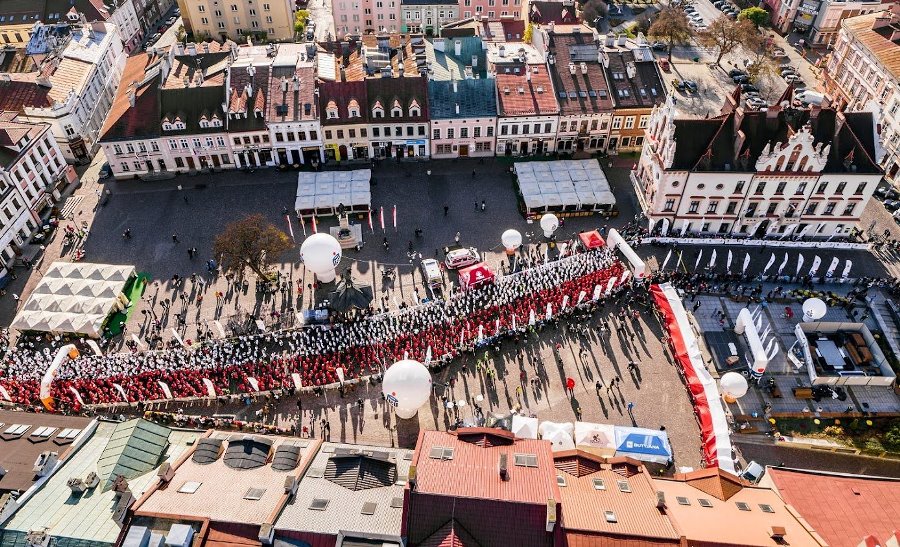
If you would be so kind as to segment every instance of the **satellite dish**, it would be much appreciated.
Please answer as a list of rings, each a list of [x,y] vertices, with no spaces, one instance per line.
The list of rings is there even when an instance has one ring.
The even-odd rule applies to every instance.
[[[421,406],[427,402],[431,394],[432,386],[432,379],[429,371],[421,362],[405,359],[392,364],[386,371],[382,382],[382,391],[387,401],[395,407],[395,412],[398,417],[404,419],[409,419],[415,416]]]
[[[559,220],[555,215],[551,213],[547,213],[542,216],[540,220],[540,225],[544,233],[545,237],[551,237],[556,230],[558,229],[559,225]]]
[[[335,269],[342,258],[342,249],[337,239],[326,233],[316,233],[307,238],[301,246],[300,256],[306,266],[314,273],[320,282],[327,283],[333,282],[336,276]]]
[[[509,229],[504,231],[501,237],[501,241],[505,248],[508,254],[511,254],[522,245],[522,237],[521,233],[514,229]]]
[[[746,378],[738,372],[727,372],[720,379],[720,388],[727,403],[732,403],[747,393],[748,389],[748,383]]]
[[[815,321],[821,319],[825,314],[827,310],[827,306],[824,301],[819,298],[810,298],[805,300],[802,306],[804,318],[805,322]]]

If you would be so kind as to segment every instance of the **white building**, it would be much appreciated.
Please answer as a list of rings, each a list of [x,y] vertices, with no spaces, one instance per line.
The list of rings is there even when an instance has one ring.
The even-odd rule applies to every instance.
[[[46,100],[22,105],[22,120],[35,123],[48,123],[67,161],[82,163],[88,162],[96,150],[99,134],[114,99],[125,62],[123,47],[115,26],[109,23],[96,22],[74,25],[65,46],[50,52],[43,61],[41,72],[48,75],[36,78],[34,85],[46,89]]]
[[[7,274],[16,257],[35,229],[40,227],[42,211],[60,197],[58,188],[77,179],[73,168],[66,163],[48,124],[21,123],[10,113],[5,113],[0,116],[0,256],[0,277]]]
[[[441,28],[446,24],[457,20],[459,12],[457,0],[401,0],[402,25],[399,32],[422,33],[431,36],[440,36]]]
[[[791,237],[826,238],[846,235],[856,225],[883,173],[874,159],[873,135],[875,124],[871,113],[845,113],[829,109],[795,110],[772,106],[766,111],[746,111],[729,103],[721,116],[709,119],[675,119],[675,103],[671,98],[662,106],[654,109],[648,127],[642,155],[632,176],[642,208],[657,232],[679,235],[685,233],[751,237]]]
[[[880,143],[876,141],[876,159],[884,169],[886,177],[895,182],[900,171],[900,5],[894,4],[893,9],[847,19],[842,22],[838,40],[823,72],[825,86],[834,106],[840,109],[878,111],[881,130]]]
[[[273,62],[269,88],[269,106],[267,118],[275,164],[289,166],[323,163],[325,158],[315,86],[315,68],[313,64],[304,60],[297,53],[280,52]]]
[[[497,154],[514,155],[526,155],[547,153],[555,149],[559,117],[559,109],[552,81],[545,65],[512,64],[496,65],[497,72],[496,77],[498,104]]]

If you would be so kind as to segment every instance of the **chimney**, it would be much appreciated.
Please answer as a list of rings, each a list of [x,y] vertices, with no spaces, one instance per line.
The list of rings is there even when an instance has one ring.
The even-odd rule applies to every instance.
[[[260,530],[258,535],[258,539],[261,544],[267,546],[272,545],[274,541],[274,537],[275,529],[273,524],[269,523],[264,523],[260,526]]]
[[[770,536],[774,541],[779,542],[783,541],[786,534],[786,529],[781,526],[772,526],[770,532]]]
[[[301,79],[295,74],[293,78],[293,91],[295,92],[299,92],[300,88]]]
[[[169,483],[174,477],[175,472],[173,467],[167,461],[158,468],[157,475],[161,482],[165,484]]]
[[[245,87],[245,90],[248,96],[248,97],[252,97],[253,95],[254,90],[252,84],[248,83]]]
[[[626,65],[626,69],[627,77],[630,79],[634,79],[636,75],[636,67],[634,62],[627,62]]]
[[[186,53],[191,56],[196,56],[197,52],[195,43],[189,43],[186,48]]]
[[[288,90],[288,84],[287,79],[286,77],[282,77],[281,86],[281,91],[285,94]]]
[[[607,34],[606,37],[605,42],[605,46],[608,47],[613,47],[615,44],[615,36],[612,34]]]
[[[665,493],[662,491],[656,491],[656,506],[661,512],[666,508]]]
[[[455,40],[454,43],[454,55],[457,57],[461,56],[461,49],[462,43],[461,45],[461,40]]]
[[[136,97],[135,91],[130,89],[127,93],[128,98],[130,107],[133,108],[135,107]]]
[[[248,75],[252,78],[255,76],[256,69],[255,68],[251,63],[247,68]]]
[[[570,74],[576,74],[576,65],[573,63],[569,63],[569,70]]]
[[[625,46],[627,37],[624,33],[622,34],[617,35],[617,45],[621,47]]]
[[[505,481],[509,480],[508,471],[508,454],[504,452],[500,454],[499,459],[499,473],[501,480]]]
[[[547,503],[546,532],[551,532],[553,531],[558,518],[556,501],[552,498],[548,498]]]
[[[472,55],[472,60],[471,65],[473,68],[477,68],[478,64],[478,56],[476,55]]]
[[[552,33],[554,32],[555,24],[555,22],[554,21],[550,21],[549,26],[549,32]]]
[[[580,65],[581,73],[583,74],[587,74],[588,70],[587,64],[585,62],[581,62]]]
[[[504,58],[505,58],[506,54],[505,47],[504,45],[500,45],[498,49],[499,57]]]
[[[457,80],[454,79],[452,85],[454,94],[458,92],[458,84]]]
[[[455,106],[455,112],[458,116],[460,113],[460,107],[459,103],[456,103]]]
[[[531,71],[527,69],[527,66],[525,72],[526,81],[529,82],[531,81]]]

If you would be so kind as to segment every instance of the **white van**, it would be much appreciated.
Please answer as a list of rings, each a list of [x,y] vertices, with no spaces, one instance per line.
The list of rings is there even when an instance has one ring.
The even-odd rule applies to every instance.
[[[434,289],[440,289],[443,285],[443,278],[439,262],[433,259],[426,259],[421,262],[423,276],[427,285]]]
[[[825,95],[821,93],[805,89],[797,91],[794,95],[794,99],[803,103],[819,106],[825,101]]]

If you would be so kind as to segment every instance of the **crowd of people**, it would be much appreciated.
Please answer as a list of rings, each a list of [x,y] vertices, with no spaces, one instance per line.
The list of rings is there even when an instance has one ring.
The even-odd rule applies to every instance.
[[[95,356],[86,345],[78,358],[66,361],[58,370],[50,390],[59,408],[78,411],[82,405],[118,403],[167,399],[167,388],[174,398],[209,396],[205,378],[211,382],[217,395],[296,387],[295,374],[303,387],[337,383],[340,368],[346,380],[379,373],[395,361],[405,357],[438,363],[501,334],[525,330],[532,323],[545,321],[549,309],[551,315],[592,301],[595,295],[604,295],[620,286],[627,269],[607,249],[574,254],[499,278],[493,283],[454,294],[448,301],[438,300],[394,312],[378,314],[326,326],[312,326],[257,335],[210,341],[197,347]],[[53,360],[54,350],[19,348],[8,351],[0,375],[0,384],[15,403],[32,404],[38,400],[41,379]]]

